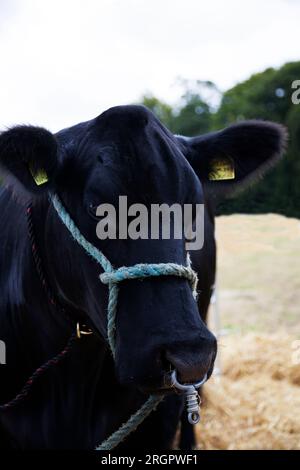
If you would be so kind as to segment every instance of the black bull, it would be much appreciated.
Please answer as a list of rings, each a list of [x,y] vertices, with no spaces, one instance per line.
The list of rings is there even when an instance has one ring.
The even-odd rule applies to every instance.
[[[87,324],[95,333],[77,341],[68,357],[38,380],[28,397],[14,408],[0,412],[0,448],[75,448],[92,449],[122,424],[145,400],[148,392],[164,392],[166,374],[175,367],[183,381],[195,381],[212,372],[216,349],[216,340],[204,325],[215,275],[214,201],[233,192],[264,173],[281,156],[286,140],[285,130],[277,124],[257,121],[243,122],[218,132],[190,139],[172,135],[147,108],[136,106],[123,106],[110,109],[95,119],[61,131],[55,135],[41,128],[19,126],[2,133],[0,137],[0,158],[2,187],[0,194],[0,339],[6,343],[7,365],[0,365],[0,404],[7,402],[16,395],[33,371],[63,348],[78,321]],[[116,335],[117,347],[115,364],[106,342],[107,288],[99,282],[99,267],[72,239],[59,220],[47,196],[52,191],[57,193],[87,239],[102,250],[114,266],[169,262],[186,264],[185,240],[99,240],[96,236],[95,208],[102,202],[117,204],[119,195],[126,195],[129,203],[205,204],[205,240],[202,250],[191,252],[193,267],[199,274],[199,291],[198,306],[194,301],[187,281],[173,277],[124,282],[120,290]],[[158,408],[124,444],[122,448],[166,449],[171,448],[183,408],[182,397],[168,394]],[[33,258],[32,243],[26,220],[26,209],[30,203],[33,207],[32,222],[35,233],[35,242],[47,281],[63,309],[59,309],[49,301]],[[234,167],[235,179],[210,178],[220,161]],[[48,182],[38,186],[31,175],[42,171],[47,173]],[[191,446],[183,425],[182,447]],[[65,310],[72,321],[66,320]]]

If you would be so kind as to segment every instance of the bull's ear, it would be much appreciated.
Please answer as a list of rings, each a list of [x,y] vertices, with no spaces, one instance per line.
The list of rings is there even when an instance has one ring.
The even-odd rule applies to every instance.
[[[282,155],[286,147],[287,141],[287,131],[282,125],[263,121],[245,121],[231,126],[223,130],[198,137],[190,138],[178,137],[183,152],[201,181],[208,190],[217,196],[225,196],[234,193],[263,176],[266,171],[275,165]]]
[[[0,178],[18,190],[25,190],[26,193],[38,195],[48,190],[54,181],[57,170],[58,162],[57,142],[52,133],[43,128],[30,126],[18,126],[5,131],[0,136]]]

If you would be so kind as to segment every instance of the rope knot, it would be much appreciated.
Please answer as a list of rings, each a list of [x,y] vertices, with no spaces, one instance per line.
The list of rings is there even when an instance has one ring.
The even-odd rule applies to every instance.
[[[117,284],[125,280],[136,279],[144,279],[150,277],[169,276],[173,276],[185,278],[190,282],[193,292],[194,299],[198,296],[196,291],[198,280],[197,273],[189,266],[185,266],[172,263],[159,263],[157,264],[137,264],[133,266],[127,267],[124,266],[110,272],[104,272],[99,276],[102,283],[109,285]]]

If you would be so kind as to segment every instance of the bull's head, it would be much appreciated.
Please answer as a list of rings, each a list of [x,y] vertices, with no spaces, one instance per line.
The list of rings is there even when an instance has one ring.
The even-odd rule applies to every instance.
[[[99,282],[99,266],[76,244],[58,218],[48,198],[49,191],[57,193],[84,236],[104,253],[115,267],[130,266],[140,263],[169,263],[186,264],[185,240],[172,237],[168,239],[114,239],[100,240],[96,235],[97,207],[104,202],[117,207],[119,195],[127,196],[128,204],[141,203],[148,208],[154,203],[181,204],[202,204],[210,194],[222,194],[231,192],[262,173],[275,162],[282,152],[286,135],[279,125],[256,121],[237,124],[222,131],[197,138],[188,139],[172,135],[147,108],[139,106],[124,106],[110,109],[95,119],[61,131],[55,135],[41,128],[22,126],[10,129],[0,136],[0,160],[3,174],[21,201],[37,200],[47,213],[45,226],[38,228],[44,231],[44,253],[47,272],[60,298],[105,340],[106,334],[107,288]],[[167,373],[175,367],[182,382],[193,382],[212,372],[216,351],[216,341],[202,320],[187,280],[173,277],[161,277],[157,279],[133,280],[123,282],[120,288],[116,329],[116,368],[119,380],[123,383],[136,385],[149,390],[163,389]],[[42,184],[32,176],[42,173],[47,175],[47,181]],[[213,270],[213,266],[204,265],[200,270]]]

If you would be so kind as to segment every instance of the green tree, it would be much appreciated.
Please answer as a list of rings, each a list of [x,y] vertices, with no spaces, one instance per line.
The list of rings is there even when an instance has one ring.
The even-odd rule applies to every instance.
[[[184,97],[184,104],[179,110],[175,117],[174,115],[173,122],[172,131],[177,134],[188,136],[193,136],[198,135],[209,131],[211,126],[211,112],[210,107],[208,103],[202,99],[200,95],[193,93],[194,94],[189,94]]]
[[[291,98],[293,91],[291,87],[293,81],[300,78],[300,61],[286,64],[279,69],[270,68],[261,73],[256,74],[226,92],[223,97],[220,107],[213,120],[213,128],[220,128],[238,120],[249,119],[261,119],[275,121],[287,126],[290,136],[290,143],[287,154],[280,164],[275,167],[263,180],[235,199],[222,203],[219,208],[219,213],[244,212],[276,212],[291,216],[300,217],[299,191],[300,181],[300,105],[293,104]]]
[[[173,107],[153,96],[148,94],[142,97],[141,102],[155,113],[158,118],[174,133],[189,136],[195,136],[209,131],[211,127],[212,109],[208,100],[204,98],[204,94],[210,91],[214,93],[218,92],[215,86],[212,82],[205,82],[198,80],[192,83],[184,80],[180,80],[183,92],[177,104]]]
[[[300,61],[285,64],[279,69],[269,68],[262,72],[254,75],[224,93],[219,108],[215,111],[207,92],[218,93],[217,87],[211,82],[196,81],[192,84],[186,81],[182,81],[183,93],[178,102],[174,107],[149,95],[143,96],[142,103],[149,107],[172,132],[188,136],[192,136],[225,127],[239,120],[252,119],[272,120],[287,126],[290,137],[290,144],[287,153],[282,161],[261,181],[237,197],[223,202],[218,208],[218,213],[246,212],[250,213],[273,212],[282,213],[288,216],[300,217],[300,105],[292,104],[292,84],[294,80],[300,80]]]

